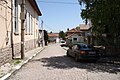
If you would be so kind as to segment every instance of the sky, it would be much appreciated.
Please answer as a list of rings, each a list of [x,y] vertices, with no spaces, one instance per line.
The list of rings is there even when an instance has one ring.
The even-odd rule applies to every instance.
[[[43,29],[47,30],[48,32],[59,33],[59,31],[63,31],[66,32],[68,27],[70,29],[77,27],[78,25],[83,23],[83,21],[81,17],[80,18],[81,7],[78,2],[78,0],[36,0],[37,3],[41,12],[42,12],[42,16],[39,17],[40,22],[40,24],[42,19],[43,21]]]

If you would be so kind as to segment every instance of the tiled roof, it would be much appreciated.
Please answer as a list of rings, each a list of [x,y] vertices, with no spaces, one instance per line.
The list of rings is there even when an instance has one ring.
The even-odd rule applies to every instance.
[[[69,38],[73,36],[75,34],[72,34],[67,36],[64,38]]]
[[[92,27],[88,26],[90,25],[80,24],[80,31],[85,31],[90,29]]]
[[[49,33],[48,36],[51,37],[59,37],[59,34],[57,33]]]
[[[69,38],[76,34],[77,35],[81,36],[79,35],[81,34],[74,33],[72,34],[71,34],[65,37],[65,38]]]
[[[69,33],[79,33],[80,31],[80,29],[76,28],[74,28],[66,32]]]

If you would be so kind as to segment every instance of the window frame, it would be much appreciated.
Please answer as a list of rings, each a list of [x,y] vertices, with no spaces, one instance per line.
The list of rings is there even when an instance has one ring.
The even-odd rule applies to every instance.
[[[18,35],[19,34],[19,30],[18,19],[18,0],[14,0],[14,31],[15,35]]]

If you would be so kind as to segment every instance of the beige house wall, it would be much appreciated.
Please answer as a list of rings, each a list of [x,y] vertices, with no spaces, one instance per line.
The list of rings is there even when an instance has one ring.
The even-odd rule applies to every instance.
[[[13,58],[10,57],[12,57],[10,44],[11,44],[11,0],[0,0],[0,65],[4,64],[4,63],[9,61]]]
[[[11,25],[11,3],[10,5],[11,1],[10,3],[11,0],[7,0],[7,2],[3,1],[5,0],[2,1],[0,0],[0,50],[1,48],[5,48],[5,47],[10,45],[10,39]]]
[[[11,10],[12,12],[11,3],[12,0],[0,0],[0,65],[1,65],[11,60],[12,58],[11,43],[11,28],[12,18],[13,20],[13,31],[14,31],[12,35],[13,35],[14,51],[14,53],[15,55],[20,54],[21,35],[21,25],[20,14],[21,10],[20,3],[21,5],[21,0],[17,0],[19,1],[18,10],[18,31],[16,34],[14,27],[14,18],[15,18],[14,14],[15,16],[14,12],[15,8],[13,8],[13,16],[11,16]],[[38,40],[38,28],[39,30],[38,21],[39,23],[38,19],[38,15],[37,13],[27,0],[26,1],[26,5],[25,10],[26,8],[26,13],[29,13],[31,16],[32,24],[31,22],[32,27],[29,34],[26,30],[28,28],[25,28],[25,51],[31,50],[32,49],[36,47],[38,47],[37,38]],[[27,16],[25,21],[29,21],[26,19],[28,18]],[[29,25],[26,26],[29,27]]]
[[[39,30],[38,21],[38,15],[36,11],[34,9],[29,2],[29,1],[26,0],[25,12],[26,14],[26,19],[24,24],[25,24],[25,51],[27,51],[38,46],[37,40],[38,38],[38,28]],[[14,46],[15,49],[15,52],[13,53],[18,54],[20,53],[20,48],[21,44],[20,46],[21,42],[21,21],[20,16],[21,6],[20,8],[21,1],[19,1],[18,10],[18,31],[17,35],[14,31],[14,41],[13,39],[14,43],[15,48]],[[28,19],[31,15],[32,19],[31,17],[32,22],[31,25],[32,25],[32,29],[30,32],[28,31],[29,29],[30,28],[26,28],[26,23],[27,25],[27,27],[31,26],[29,25],[28,24]],[[14,11],[13,12],[14,14]],[[27,32],[26,30],[27,29]]]
[[[38,39],[38,26],[39,28],[38,23],[38,16],[36,12],[33,8],[34,7],[30,6],[30,4],[27,0],[26,3],[27,4],[26,7],[26,11],[32,15],[32,19],[33,21],[32,26],[33,24],[32,33],[33,34],[28,35],[30,34],[25,35],[25,41],[27,41],[33,39]]]
[[[32,16],[33,24],[32,22],[33,27],[32,30],[33,28],[32,33],[33,34],[31,34],[24,32],[26,33],[25,36],[25,41],[27,41],[33,39],[37,39],[38,36],[34,36],[38,34],[38,16],[36,12],[27,0],[26,2],[26,12],[31,14]],[[20,38],[21,34],[21,26],[20,13],[21,9],[19,4],[18,6],[18,24],[19,28],[18,26],[19,30],[18,28],[18,33],[16,36],[14,33],[14,43],[19,43],[21,40],[21,36]],[[22,3],[18,3],[20,4]],[[36,32],[37,30],[37,34]]]

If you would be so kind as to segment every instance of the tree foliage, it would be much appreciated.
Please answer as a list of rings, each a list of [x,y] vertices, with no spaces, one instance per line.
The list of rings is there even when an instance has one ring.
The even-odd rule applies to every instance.
[[[64,31],[60,31],[59,34],[59,38],[65,39],[65,35]]]
[[[48,33],[45,29],[44,31],[44,35],[45,45],[47,45],[48,37]]]
[[[107,42],[110,44],[108,45],[119,44],[120,36],[120,0],[78,0],[81,6],[84,4],[85,5],[85,9],[82,9],[81,16],[84,20],[91,20],[93,32],[93,34],[98,35],[107,34],[107,40],[108,38]],[[87,21],[86,22],[87,24]]]

